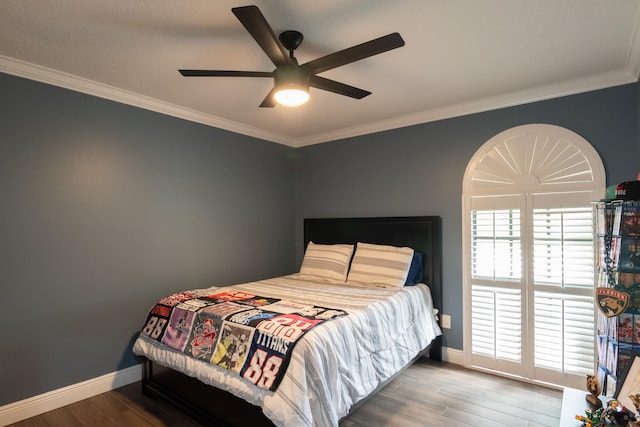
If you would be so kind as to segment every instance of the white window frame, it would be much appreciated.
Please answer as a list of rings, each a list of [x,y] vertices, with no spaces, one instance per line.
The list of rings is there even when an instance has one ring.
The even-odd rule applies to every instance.
[[[463,264],[464,362],[467,367],[478,367],[471,350],[471,211],[479,209],[497,210],[506,208],[519,209],[521,213],[523,267],[521,283],[523,313],[533,313],[533,297],[529,300],[524,296],[529,278],[533,287],[533,276],[532,263],[525,259],[529,254],[533,258],[533,235],[526,230],[532,230],[533,199],[552,201],[549,206],[561,208],[584,206],[586,201],[596,201],[603,196],[606,182],[603,164],[598,154],[586,140],[574,132],[558,126],[545,124],[531,124],[515,127],[500,133],[489,140],[477,151],[468,164],[463,181],[462,207],[463,253]],[[523,350],[532,354],[523,354],[521,363],[513,364],[507,361],[496,360],[494,364],[481,363],[480,369],[489,369],[530,381],[548,382],[582,388],[584,384],[584,378],[562,378],[535,368],[532,352],[528,351],[533,345],[533,324],[523,325]]]

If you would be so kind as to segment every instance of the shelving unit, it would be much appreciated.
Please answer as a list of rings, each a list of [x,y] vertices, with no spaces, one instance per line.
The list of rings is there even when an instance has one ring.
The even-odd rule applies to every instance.
[[[640,353],[640,201],[612,201],[597,203],[597,237],[598,293],[596,303],[600,305],[597,321],[597,346],[598,360],[597,375],[605,395],[611,397],[615,393],[618,377],[623,374],[634,352]],[[603,313],[601,309],[619,311],[621,298],[627,300],[626,308],[617,315],[609,317]]]

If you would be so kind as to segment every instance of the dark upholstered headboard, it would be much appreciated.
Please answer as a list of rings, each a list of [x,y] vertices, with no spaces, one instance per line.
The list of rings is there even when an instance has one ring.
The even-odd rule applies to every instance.
[[[434,307],[442,311],[442,231],[441,218],[437,216],[418,216],[416,217],[381,217],[351,218],[320,218],[304,220],[304,241],[305,249],[309,241],[320,244],[327,244],[346,243],[353,244],[360,242],[410,247],[424,254],[424,265],[423,282],[430,286]],[[438,338],[430,350],[430,358],[441,361],[441,338]]]

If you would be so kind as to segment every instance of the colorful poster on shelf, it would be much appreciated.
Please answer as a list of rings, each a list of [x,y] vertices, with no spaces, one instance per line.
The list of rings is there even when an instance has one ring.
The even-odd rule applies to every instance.
[[[619,341],[624,342],[632,343],[634,340],[634,316],[629,313],[621,313],[618,318],[619,323],[618,328],[618,337]]]
[[[625,205],[622,212],[621,226],[620,231],[621,236],[626,237],[640,237],[640,230],[639,226],[640,220],[640,206],[630,205]]]
[[[618,263],[618,268],[620,272],[631,273],[640,273],[640,240],[633,238],[622,238],[620,248]]]

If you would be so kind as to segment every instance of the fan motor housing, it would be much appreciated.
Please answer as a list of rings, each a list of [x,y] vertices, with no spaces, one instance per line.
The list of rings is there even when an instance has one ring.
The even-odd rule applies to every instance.
[[[290,88],[299,88],[303,90],[308,91],[309,86],[310,74],[309,72],[300,67],[281,67],[273,71],[275,87],[279,89]]]
[[[286,49],[290,52],[294,51],[302,42],[304,38],[302,33],[294,30],[283,31],[279,36],[279,39],[285,49]]]

